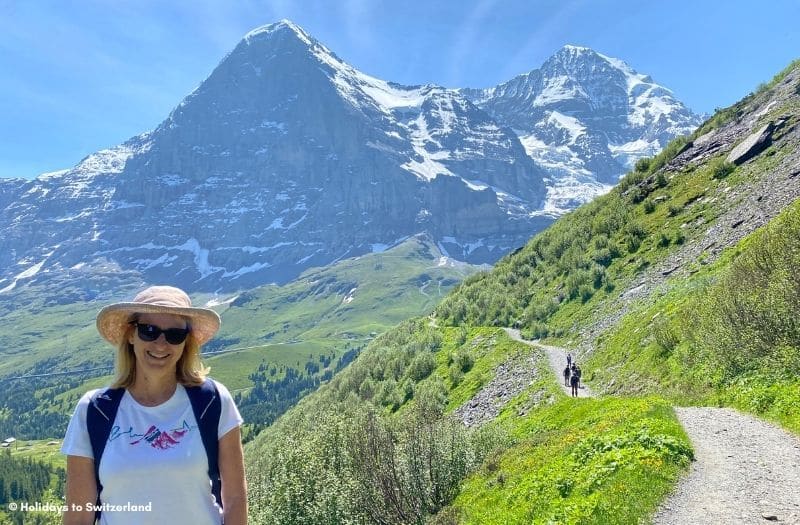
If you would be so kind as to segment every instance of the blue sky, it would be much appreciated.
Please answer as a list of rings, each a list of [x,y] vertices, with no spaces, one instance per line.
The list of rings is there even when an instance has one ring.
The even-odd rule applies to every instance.
[[[800,56],[800,0],[765,1],[645,0],[215,0],[0,0],[0,177],[33,177],[41,173],[71,167],[86,155],[156,127],[180,101],[199,84],[250,29],[288,17],[353,66],[373,76],[405,84],[435,83],[449,87],[489,87],[536,68],[564,44],[584,45],[621,60],[674,91],[677,97],[698,113],[733,104]]]

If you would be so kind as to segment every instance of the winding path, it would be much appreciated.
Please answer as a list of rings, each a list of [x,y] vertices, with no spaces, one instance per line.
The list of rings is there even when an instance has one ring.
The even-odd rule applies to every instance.
[[[675,407],[676,414],[693,445],[696,456],[688,474],[680,481],[671,495],[660,507],[653,518],[653,525],[746,525],[776,523],[800,525],[800,438],[782,429],[755,417],[727,408],[699,407]],[[569,389],[563,386],[561,371],[565,361],[566,349],[542,345],[522,339],[518,329],[504,329],[513,339],[545,350],[551,367],[563,389],[568,393]],[[590,389],[586,388],[580,392],[581,397],[594,396]]]
[[[567,396],[571,396],[571,388],[563,384],[563,371],[566,364],[566,357],[567,351],[562,348],[544,345],[538,343],[523,339],[518,329],[508,328],[503,328],[512,339],[530,346],[544,350],[547,356],[550,367],[556,377],[557,382],[561,387]],[[582,382],[578,392],[578,397],[594,397],[594,393]]]

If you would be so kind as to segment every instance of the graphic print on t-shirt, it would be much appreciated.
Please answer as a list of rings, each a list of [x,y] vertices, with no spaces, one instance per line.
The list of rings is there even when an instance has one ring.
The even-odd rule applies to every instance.
[[[197,429],[197,426],[191,426],[184,420],[181,428],[165,431],[160,430],[157,426],[152,425],[143,433],[135,433],[131,426],[127,432],[122,432],[119,426],[113,427],[108,439],[109,443],[117,439],[127,435],[132,441],[129,442],[130,445],[137,445],[141,443],[148,443],[154,448],[164,450],[171,448],[179,444],[182,438],[188,433]]]

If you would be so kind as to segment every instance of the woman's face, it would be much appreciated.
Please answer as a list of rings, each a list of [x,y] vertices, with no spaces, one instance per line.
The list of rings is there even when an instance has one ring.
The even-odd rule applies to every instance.
[[[158,333],[158,338],[152,341],[143,340],[139,333],[139,327],[134,328],[129,340],[133,347],[137,369],[143,371],[174,373],[185,346],[185,339],[179,343],[175,344],[168,342],[164,333],[157,332],[174,329],[182,330],[187,328],[187,320],[179,316],[168,314],[141,314],[138,319],[137,324],[146,329],[150,325],[150,334]]]

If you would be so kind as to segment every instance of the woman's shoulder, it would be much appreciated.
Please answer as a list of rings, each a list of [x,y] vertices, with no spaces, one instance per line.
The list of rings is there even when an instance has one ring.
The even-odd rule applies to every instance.
[[[109,387],[101,387],[103,388],[93,389],[88,391],[83,394],[77,403],[73,416],[78,417],[85,419],[88,408],[91,403],[93,398],[104,391]]]
[[[232,397],[229,391],[225,385],[219,381],[208,376],[207,380],[212,382],[221,397]]]
[[[78,403],[79,404],[89,404],[93,398],[110,388],[108,385],[103,387],[89,390],[83,394]]]

